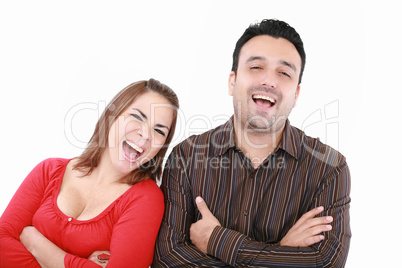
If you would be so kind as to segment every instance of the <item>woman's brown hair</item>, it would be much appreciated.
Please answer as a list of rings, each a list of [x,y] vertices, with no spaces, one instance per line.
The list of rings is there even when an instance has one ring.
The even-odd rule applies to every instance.
[[[118,93],[109,103],[102,114],[97,123],[93,134],[84,152],[77,158],[77,162],[73,168],[83,172],[85,176],[89,175],[99,164],[104,151],[108,143],[108,136],[111,126],[127,107],[133,103],[138,97],[147,92],[154,92],[158,93],[167,99],[173,107],[173,119],[172,124],[164,145],[159,151],[154,158],[131,172],[127,177],[129,183],[133,185],[148,178],[157,180],[161,177],[163,160],[169,145],[174,135],[177,118],[177,111],[179,107],[179,102],[177,96],[172,89],[165,85],[154,79],[146,81],[141,81],[130,84]]]

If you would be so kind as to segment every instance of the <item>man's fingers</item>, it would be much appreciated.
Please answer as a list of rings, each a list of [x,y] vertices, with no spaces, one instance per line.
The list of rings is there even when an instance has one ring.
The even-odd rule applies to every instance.
[[[304,214],[288,232],[285,236],[280,243],[281,246],[292,246],[294,247],[299,246],[304,247],[312,245],[319,242],[324,239],[323,233],[330,231],[332,228],[331,224],[333,221],[333,217],[329,216],[315,217],[324,211],[324,207],[320,206],[311,210]]]
[[[320,217],[306,220],[297,226],[295,227],[300,231],[305,231],[310,230],[315,230],[316,227],[323,228],[325,228],[321,231],[327,231],[332,229],[331,225],[330,225],[333,220],[333,217],[331,216],[323,216],[325,217]],[[317,234],[321,232],[319,232],[314,233]],[[327,227],[322,227],[325,226]]]
[[[309,246],[317,243],[323,240],[324,240],[324,236],[322,235],[315,235],[317,236],[310,237],[306,239],[305,243],[306,245],[304,246]]]
[[[319,225],[314,227],[313,227],[309,229],[309,231],[311,235],[315,235],[319,234],[323,232],[327,232],[331,230],[332,230],[332,226],[330,225]]]
[[[317,215],[324,211],[324,207],[322,206],[315,208],[309,211],[302,215],[301,219],[304,218],[306,219],[313,218]]]
[[[307,221],[306,222],[307,228],[311,228],[315,226],[323,225],[331,223],[333,221],[333,217],[331,216],[324,216],[322,217],[314,218]]]
[[[209,209],[207,205],[203,199],[203,198],[199,196],[197,197],[196,198],[196,203],[197,207],[201,214],[203,218],[208,216],[212,214]]]
[[[297,227],[301,225],[307,221],[308,220],[312,219],[317,215],[324,211],[324,207],[322,206],[315,208],[309,211],[302,215],[302,217],[296,222],[294,226]]]

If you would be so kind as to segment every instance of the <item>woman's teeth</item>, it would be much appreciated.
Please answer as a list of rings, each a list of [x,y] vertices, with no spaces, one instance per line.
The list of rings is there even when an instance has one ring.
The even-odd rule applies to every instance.
[[[142,151],[144,150],[135,144],[129,141],[126,141],[127,144],[132,148],[140,153],[144,152]]]

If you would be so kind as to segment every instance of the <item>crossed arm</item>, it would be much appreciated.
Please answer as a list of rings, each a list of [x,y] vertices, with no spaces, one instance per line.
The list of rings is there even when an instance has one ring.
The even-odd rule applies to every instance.
[[[119,220],[114,226],[110,249],[113,253],[106,251],[95,251],[87,258],[81,258],[64,251],[48,239],[38,230],[33,226],[24,226],[18,240],[11,235],[2,236],[2,253],[12,256],[3,258],[1,267],[13,267],[21,266],[30,267],[49,267],[53,268],[62,267],[106,267],[107,264],[112,267],[128,267],[135,263],[136,267],[148,267],[152,261],[155,240],[162,216],[163,211],[162,202],[162,193],[155,196],[149,192],[150,198],[145,195],[145,199],[140,197],[136,199],[138,205],[134,205],[127,209],[127,213],[122,215]],[[111,255],[110,261],[102,262],[96,257],[103,253]],[[5,227],[2,231],[8,232]],[[153,198],[155,202],[148,200]]]
[[[38,231],[35,227],[31,226],[26,226],[23,230],[20,236],[20,241],[25,247],[35,258],[42,268],[55,268],[59,267],[64,268],[64,260],[67,253],[58,247],[49,240]],[[97,259],[97,255],[104,253],[110,255],[110,251],[96,251],[91,254],[88,259],[94,263],[87,263],[87,267],[89,265],[92,267],[106,267],[107,262],[101,262]]]
[[[240,232],[220,226],[219,222],[209,210],[206,203],[201,199],[197,198],[196,205],[202,216],[201,220],[193,222],[195,209],[190,188],[186,179],[178,181],[172,174],[167,174],[161,187],[165,195],[165,214],[157,241],[153,267],[173,267],[177,266],[196,267],[202,266],[217,267],[243,266],[256,267],[285,267],[303,265],[303,267],[344,267],[347,257],[350,239],[349,217],[350,189],[349,171],[346,165],[341,166],[327,180],[311,205],[311,210],[304,214],[278,243],[270,244],[253,240]]]
[[[50,181],[44,174],[45,167],[41,163],[29,174],[15,194],[0,219],[0,267],[101,267],[106,263],[100,263],[96,257],[100,253],[110,253],[106,251],[95,251],[91,256],[80,257],[64,251],[54,243],[44,236],[46,229],[42,229],[40,225],[32,223],[34,216],[40,206],[46,188]],[[110,245],[111,258],[107,264],[111,267],[130,267],[134,264],[138,267],[148,267],[152,261],[156,236],[159,228],[163,213],[163,196],[156,184],[145,181],[132,186],[135,190],[130,192],[133,196],[126,198],[119,199],[120,208],[117,204],[116,212],[110,215],[116,215],[113,224],[112,230]],[[105,248],[95,248],[101,250]],[[85,234],[77,233],[84,236]]]
[[[325,209],[321,206],[311,210],[303,215],[289,231],[280,242],[280,246],[299,247],[307,247],[322,241],[325,237],[321,233],[330,231],[333,227],[329,224],[334,220],[331,216],[315,217]],[[208,253],[208,242],[216,226],[221,226],[218,220],[214,216],[208,208],[206,203],[201,197],[197,197],[196,200],[197,207],[203,218],[191,225],[190,230],[190,240],[198,249],[205,253]]]
[[[47,186],[50,180],[50,176],[46,176],[47,172],[47,159],[38,164],[29,174],[23,182],[13,197],[0,219],[0,267],[64,267],[64,258],[67,253],[62,250],[49,240],[39,231],[32,224],[33,218],[41,203]],[[95,262],[91,262],[95,267],[99,267]]]

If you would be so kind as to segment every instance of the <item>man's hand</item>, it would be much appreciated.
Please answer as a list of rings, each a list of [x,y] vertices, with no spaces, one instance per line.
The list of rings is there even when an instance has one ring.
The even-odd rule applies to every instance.
[[[198,196],[196,200],[197,207],[201,214],[203,218],[198,221],[190,226],[190,238],[192,243],[199,249],[203,252],[207,254],[207,248],[209,239],[213,231],[216,226],[221,226],[220,222],[213,215],[208,208],[205,202],[202,198]]]
[[[331,231],[332,227],[329,223],[333,222],[333,217],[329,216],[315,218],[315,216],[322,212],[324,209],[322,206],[311,210],[303,215],[288,232],[285,236],[280,242],[280,246],[301,247],[307,247],[319,242],[324,239],[324,235],[319,235],[323,232]]]

